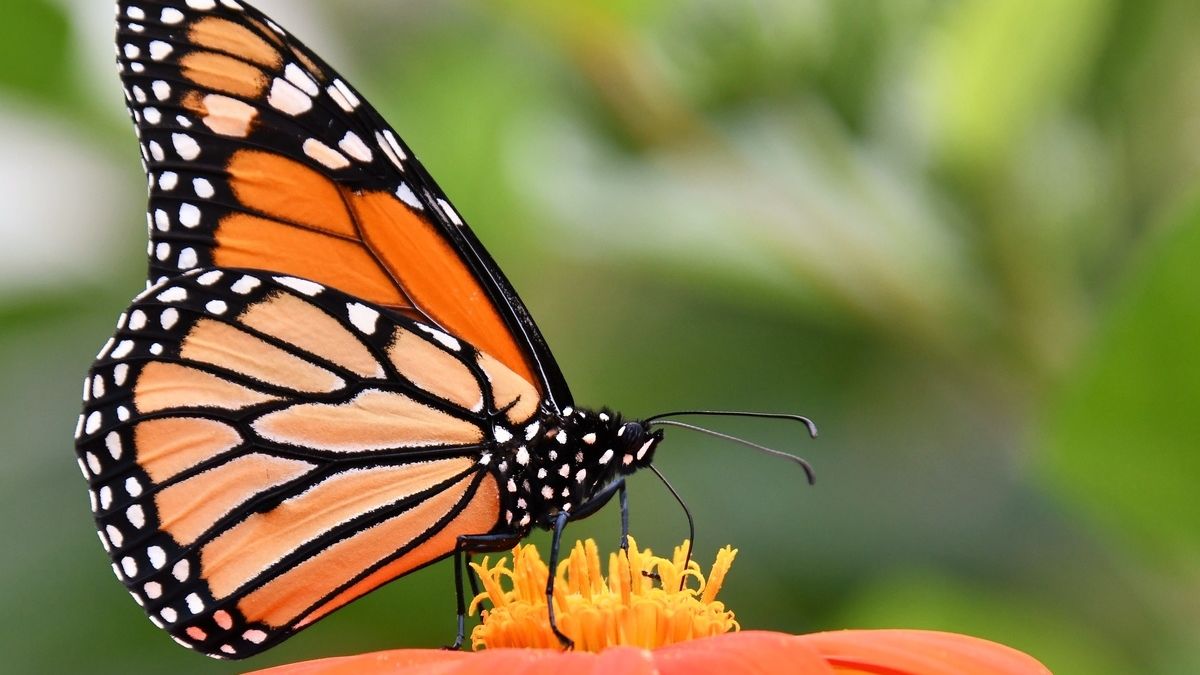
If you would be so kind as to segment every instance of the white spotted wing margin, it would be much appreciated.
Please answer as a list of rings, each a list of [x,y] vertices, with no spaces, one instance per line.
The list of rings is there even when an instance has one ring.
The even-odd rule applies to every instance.
[[[253,267],[311,278],[368,300],[375,299],[338,283],[345,275],[308,250],[283,254],[261,245],[250,251],[238,225],[259,233],[277,223],[291,229],[292,240],[319,234],[356,239],[371,249],[373,239],[362,211],[349,207],[345,226],[332,217],[331,201],[320,205],[314,175],[329,181],[344,195],[378,192],[428,225],[458,262],[475,280],[518,348],[532,380],[553,411],[572,405],[569,389],[541,334],[511,284],[410,149],[355,88],[283,28],[245,2],[230,0],[120,0],[117,5],[117,54],[124,91],[137,132],[149,184],[149,280],[153,283],[202,266]],[[368,266],[378,263],[400,297],[380,303],[453,333],[466,334],[465,330],[440,319],[448,314],[476,313],[474,292],[438,297],[436,302],[460,305],[452,312],[412,293],[405,276],[435,276],[446,264],[431,252],[404,260],[404,270],[386,269],[386,253],[361,261]],[[278,180],[278,161],[266,172],[263,156],[286,159],[299,169],[285,171],[296,180]],[[488,348],[487,333],[474,335],[477,347]],[[491,351],[516,370],[513,356]]]
[[[152,287],[133,302],[88,374],[75,440],[80,467],[88,483],[100,541],[112,559],[114,572],[155,624],[185,646],[219,658],[241,658],[264,650],[364,592],[413,569],[389,575],[390,567],[412,553],[417,568],[450,554],[457,534],[484,534],[499,527],[500,503],[483,487],[494,483],[488,463],[496,428],[517,429],[511,414],[516,402],[492,385],[514,376],[463,341],[308,280],[249,270],[200,268]],[[356,556],[357,569],[316,575],[300,584],[288,578],[334,554]],[[406,521],[405,538],[379,541],[377,535]]]

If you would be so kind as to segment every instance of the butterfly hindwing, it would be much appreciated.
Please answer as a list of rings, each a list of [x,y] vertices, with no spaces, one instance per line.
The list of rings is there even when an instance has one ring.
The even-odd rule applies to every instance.
[[[456,337],[306,279],[249,270],[199,268],[154,286],[133,302],[89,374],[76,439],[80,465],[89,482],[100,536],[118,576],[152,619],[183,644],[215,656],[242,657],[261,651],[365,592],[452,552],[458,535],[488,533],[498,527],[501,502],[495,475],[486,470],[486,449],[496,426],[517,428],[538,413],[538,393],[515,372]]]
[[[513,288],[412,152],[354,88],[271,19],[235,0],[121,0],[118,4],[117,46],[123,85],[138,132],[149,179],[150,280],[155,281],[200,267],[255,268],[310,279],[458,335],[496,358],[537,387],[549,407],[559,409],[571,405],[569,390],[538,330]]]

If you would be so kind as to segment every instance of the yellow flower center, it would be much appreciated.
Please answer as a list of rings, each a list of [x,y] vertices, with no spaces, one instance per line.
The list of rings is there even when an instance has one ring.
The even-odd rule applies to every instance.
[[[631,536],[627,554],[623,549],[609,555],[608,579],[602,574],[596,542],[591,539],[576,543],[568,558],[558,565],[553,600],[558,628],[574,641],[576,649],[596,652],[617,644],[650,648],[720,634],[740,629],[731,611],[715,598],[738,551],[727,546],[719,551],[707,581],[695,561],[686,562],[687,542],[675,548],[672,559],[655,557],[649,549],[640,550]],[[513,647],[557,648],[561,645],[549,626],[546,591],[549,570],[534,545],[519,545],[513,550],[511,566],[504,557],[491,566],[487,557],[472,566],[484,584],[484,591],[474,598],[469,611],[473,615],[484,599],[493,607],[482,612],[483,620],[471,634],[473,649]]]

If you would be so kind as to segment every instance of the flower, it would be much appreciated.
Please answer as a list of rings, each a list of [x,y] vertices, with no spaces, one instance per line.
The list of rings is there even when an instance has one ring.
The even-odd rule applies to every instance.
[[[656,557],[647,549],[639,549],[631,537],[629,550],[610,554],[607,579],[601,574],[597,546],[591,539],[578,543],[556,571],[554,602],[558,627],[575,641],[576,650],[564,652],[549,627],[545,591],[549,571],[533,546],[517,546],[510,565],[503,559],[492,565],[487,557],[473,567],[485,586],[470,606],[473,614],[485,600],[492,605],[471,635],[475,653],[422,649],[397,650],[318,660],[259,671],[256,675],[387,675],[502,673],[509,675],[564,672],[681,675],[699,673],[787,673],[797,675],[1049,675],[1050,671],[1030,656],[1000,644],[959,634],[916,630],[844,630],[796,636],[767,631],[741,631],[732,612],[715,599],[737,552],[728,546],[720,551],[707,579],[694,561],[687,560],[687,541],[669,559]]]
[[[652,648],[726,633],[739,627],[732,612],[715,599],[737,552],[728,546],[720,550],[707,581],[696,562],[687,559],[688,541],[676,548],[671,559],[655,557],[650,550],[640,550],[631,536],[628,548],[609,555],[607,581],[601,572],[597,545],[592,539],[576,543],[567,560],[561,562],[556,573],[554,600],[556,621],[561,631],[575,641],[575,650],[597,652],[618,645]],[[511,569],[503,558],[494,566],[489,566],[489,558],[472,565],[486,589],[471,603],[471,614],[486,599],[493,607],[483,612],[483,621],[471,634],[473,648],[535,647],[556,648],[561,645],[549,626],[545,591],[549,570],[533,545],[514,548]],[[512,590],[504,590],[502,580],[507,580]]]

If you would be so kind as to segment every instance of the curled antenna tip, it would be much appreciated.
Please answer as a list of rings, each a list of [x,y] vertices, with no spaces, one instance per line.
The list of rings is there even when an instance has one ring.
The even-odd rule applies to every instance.
[[[818,429],[814,422],[812,422],[809,418],[805,417],[799,417],[800,421],[805,425],[811,438],[815,440],[818,436]]]

